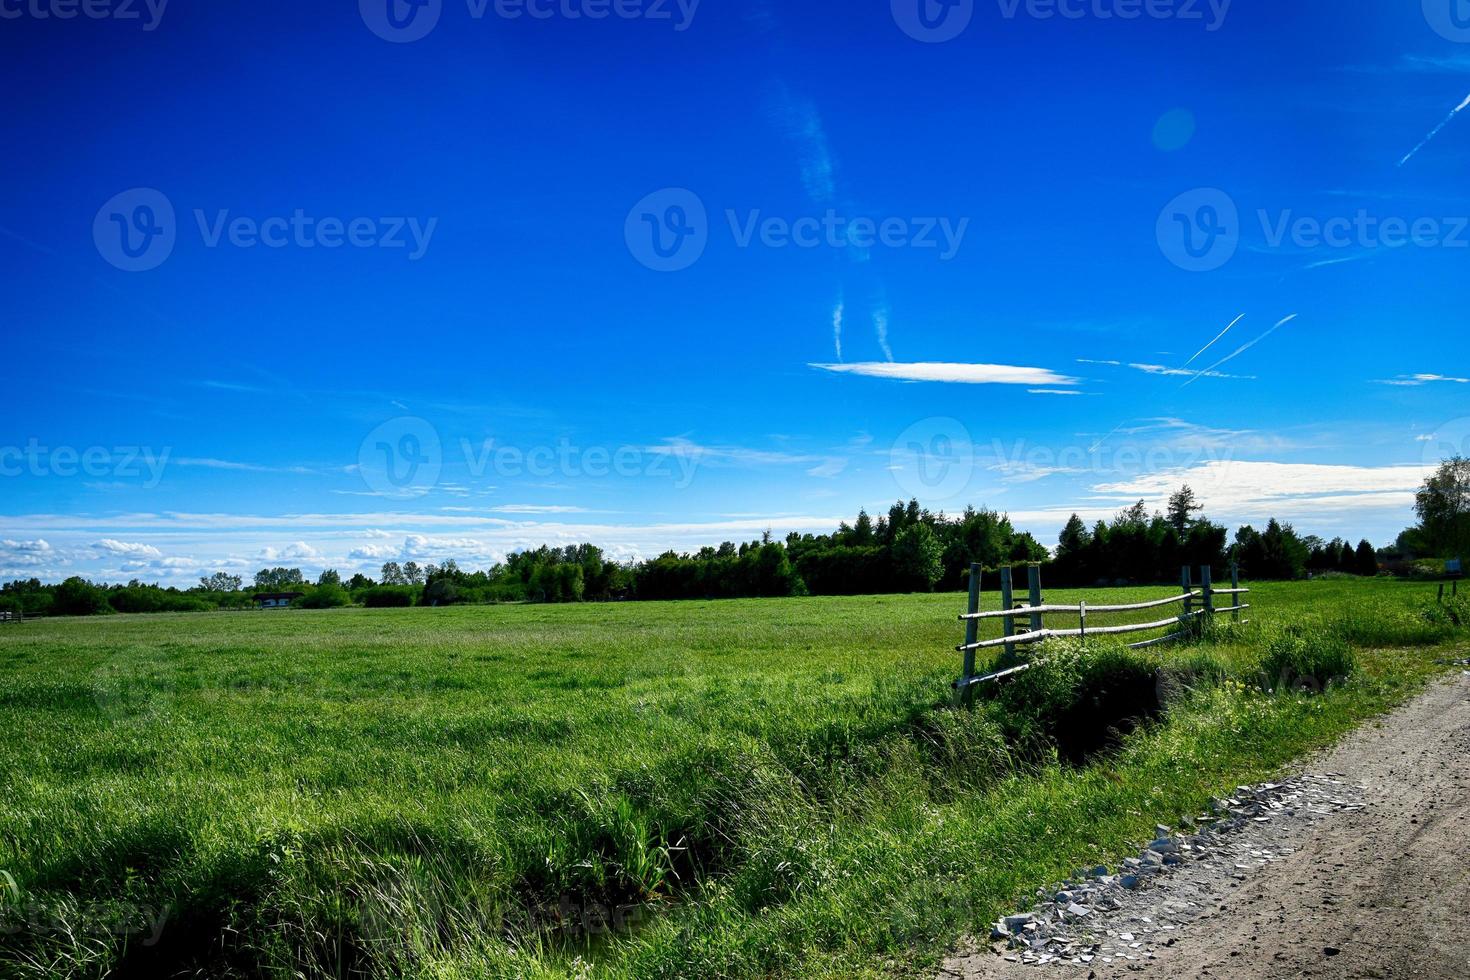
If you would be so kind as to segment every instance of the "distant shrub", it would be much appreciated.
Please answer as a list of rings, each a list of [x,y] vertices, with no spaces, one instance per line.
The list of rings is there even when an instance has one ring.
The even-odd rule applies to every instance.
[[[107,595],[103,590],[79,577],[71,577],[56,587],[51,611],[53,615],[76,616],[96,615],[112,612]]]
[[[420,603],[429,606],[436,606],[451,605],[461,601],[461,594],[459,588],[451,581],[440,577],[428,585],[425,589]]]
[[[1342,682],[1356,670],[1356,659],[1347,640],[1341,631],[1322,624],[1290,625],[1267,634],[1262,662],[1263,683],[1268,689],[1321,691],[1334,682]]]
[[[178,596],[167,596],[163,601],[160,607],[160,611],[168,612],[189,613],[214,611],[218,606],[206,600],[194,597]]]
[[[413,604],[413,594],[411,589],[401,587],[381,586],[365,591],[362,596],[363,605],[369,608],[399,608],[408,607]]]
[[[305,609],[323,609],[343,607],[349,605],[352,601],[349,593],[339,584],[328,583],[317,587],[296,602],[299,607]]]

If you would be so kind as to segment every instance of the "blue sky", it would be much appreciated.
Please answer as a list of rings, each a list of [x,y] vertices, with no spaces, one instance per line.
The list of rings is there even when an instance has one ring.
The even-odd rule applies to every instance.
[[[1282,516],[1306,532],[1387,541],[1412,520],[1412,492],[1429,464],[1470,437],[1470,341],[1464,328],[1470,248],[1470,112],[1470,11],[1461,0],[1376,4],[1099,0],[771,4],[760,0],[437,0],[317,4],[102,2],[71,18],[67,0],[0,0],[0,73],[8,87],[0,226],[9,409],[0,442],[0,577],[85,575],[189,583],[202,573],[278,564],[372,570],[389,558],[483,565],[518,547],[592,539],[622,558],[834,523],[913,495],[933,509],[994,506],[1050,544],[1072,510],[1094,518],[1191,482],[1214,518],[1234,524]]]

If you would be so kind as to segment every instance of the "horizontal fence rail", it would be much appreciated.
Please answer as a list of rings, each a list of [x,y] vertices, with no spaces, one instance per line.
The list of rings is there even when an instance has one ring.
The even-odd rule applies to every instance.
[[[1177,627],[1174,632],[1128,645],[1133,649],[1145,649],[1186,638],[1194,633],[1194,623],[1201,619],[1211,622],[1216,614],[1231,614],[1233,623],[1242,623],[1241,613],[1252,607],[1240,598],[1231,598],[1232,606],[1216,607],[1215,597],[1242,597],[1251,591],[1240,586],[1238,567],[1231,565],[1231,588],[1214,589],[1210,567],[1200,566],[1200,585],[1197,590],[1192,583],[1191,568],[1182,568],[1180,593],[1153,601],[1123,604],[1091,605],[1084,601],[1074,604],[1047,604],[1042,599],[1039,566],[1028,566],[1028,602],[1015,602],[1013,572],[1008,566],[1000,569],[1001,609],[981,612],[980,603],[982,570],[978,564],[971,564],[968,611],[958,617],[965,623],[965,641],[955,649],[964,655],[963,676],[953,684],[957,699],[963,701],[976,686],[1022,674],[1033,665],[1026,663],[983,675],[976,673],[976,651],[1001,648],[1012,658],[1019,647],[1027,647],[1055,638],[1084,638],[1090,635],[1124,635]],[[1180,604],[1184,607],[1177,615],[1151,622],[1089,627],[1088,616],[1150,610]],[[1080,623],[1077,629],[1054,629],[1043,626],[1043,615],[1075,615]],[[1000,618],[1002,635],[995,639],[979,640],[979,623]],[[1016,619],[1025,618],[1029,626],[1017,629]]]

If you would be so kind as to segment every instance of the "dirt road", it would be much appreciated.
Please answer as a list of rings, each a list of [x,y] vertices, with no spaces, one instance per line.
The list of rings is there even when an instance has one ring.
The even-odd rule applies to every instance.
[[[1294,827],[1277,857],[1248,873],[1218,874],[1196,897],[1198,909],[1144,959],[1092,956],[1083,964],[1064,959],[1037,966],[1006,960],[1012,951],[985,949],[946,962],[941,978],[975,980],[1063,980],[1141,978],[1248,980],[1303,977],[1459,980],[1470,977],[1470,676],[1458,674],[1395,713],[1352,734],[1334,750],[1305,761],[1301,773],[1339,774],[1362,786],[1362,806]],[[1167,874],[1129,898],[1144,913],[1170,889]]]

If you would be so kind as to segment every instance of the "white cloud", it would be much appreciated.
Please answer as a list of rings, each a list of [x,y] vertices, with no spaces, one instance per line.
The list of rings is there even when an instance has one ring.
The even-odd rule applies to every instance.
[[[490,513],[505,514],[543,515],[560,514],[572,514],[589,513],[585,508],[574,506],[546,505],[518,504],[505,504],[488,509]]]
[[[100,552],[112,555],[130,557],[135,559],[142,558],[150,558],[157,559],[162,558],[162,552],[157,548],[146,544],[126,542],[113,539],[102,539],[91,546]]]
[[[398,555],[399,549],[395,547],[386,545],[364,545],[350,551],[348,557],[351,559],[361,561],[368,560],[391,559]]]
[[[25,540],[4,539],[0,544],[5,551],[28,553],[44,553],[52,551],[52,547],[45,539]]]
[[[1375,383],[1393,386],[1408,387],[1413,387],[1436,383],[1470,384],[1470,379],[1432,374],[1416,374],[1412,375],[1400,375],[1393,379],[1375,381]]]
[[[1174,377],[1203,377],[1217,379],[1246,380],[1256,380],[1256,376],[1243,376],[1224,373],[1211,370],[1197,371],[1181,368],[1176,368],[1153,364],[1141,363],[1130,363],[1128,367],[1149,374]]]
[[[298,466],[275,467],[213,458],[182,457],[171,460],[172,465],[183,467],[212,469],[239,472],[264,473],[276,473],[300,475],[315,475],[319,472],[308,467]]]
[[[303,541],[297,541],[282,548],[268,547],[261,550],[260,559],[268,561],[303,560],[313,560],[321,558],[321,553],[311,545]]]
[[[1039,395],[1066,396],[1081,396],[1083,392],[1072,390],[1049,389],[1033,388],[1028,390],[1028,394]]]
[[[1058,374],[1048,369],[1031,367],[977,363],[914,362],[909,363],[866,362],[847,364],[833,364],[813,363],[810,367],[831,372],[902,381],[974,384],[999,384],[1041,386],[1070,386],[1078,383],[1078,379]]]
[[[1185,483],[1194,488],[1211,515],[1259,521],[1272,516],[1288,518],[1317,516],[1325,513],[1386,508],[1401,509],[1408,520],[1416,492],[1435,467],[1419,464],[1374,467],[1256,461],[1211,460],[1190,467],[1154,473],[1092,487],[1095,495],[1121,503],[1139,499],[1161,508],[1169,494]]]

